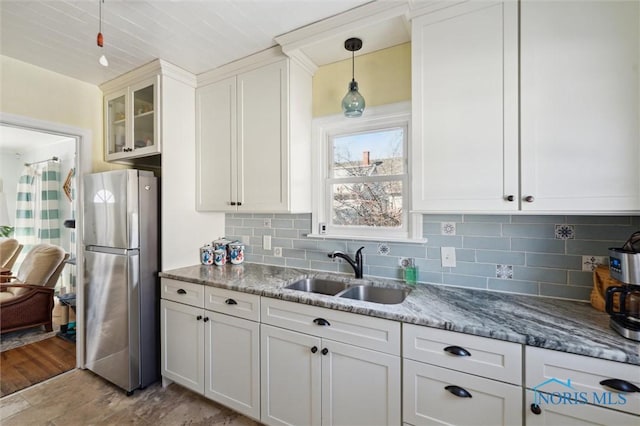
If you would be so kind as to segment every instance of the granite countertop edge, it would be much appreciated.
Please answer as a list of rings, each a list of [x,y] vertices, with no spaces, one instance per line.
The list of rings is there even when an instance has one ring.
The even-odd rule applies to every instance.
[[[386,287],[407,287],[402,282],[388,279],[367,277],[358,281],[349,275],[259,264],[245,263],[240,265],[226,265],[222,267],[197,265],[160,272],[159,276],[193,283],[364,315],[495,339],[537,347],[636,365],[640,365],[640,343],[625,339],[609,327],[609,315],[592,308],[589,303],[582,302],[431,284],[418,284],[401,304],[385,305],[287,289],[283,288],[299,279],[311,277],[326,278],[347,282],[351,285],[362,284]]]

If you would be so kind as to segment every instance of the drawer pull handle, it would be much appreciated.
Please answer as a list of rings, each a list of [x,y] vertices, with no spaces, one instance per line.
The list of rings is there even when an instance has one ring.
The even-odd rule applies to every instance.
[[[311,352],[315,354],[318,350],[317,346],[313,346],[311,349]]]
[[[225,302],[228,305],[237,305],[237,303],[234,299],[228,298],[230,299],[226,299]]]
[[[321,326],[330,326],[330,323],[326,320],[322,318],[317,318],[313,320],[314,323]]]
[[[466,390],[465,389],[458,386],[453,385],[449,385],[445,387],[445,390],[449,391],[449,392],[458,397],[465,398],[472,398],[472,395]]]
[[[177,292],[178,294],[182,294],[183,295],[187,293],[184,289],[178,289]]]
[[[323,348],[321,352],[322,354],[323,355],[327,355],[329,351],[327,348]]]
[[[627,392],[631,393],[636,392],[640,392],[640,388],[631,383],[624,380],[618,379],[607,379],[600,382],[600,385],[606,386],[614,389],[621,392]]]
[[[196,318],[197,321],[201,320],[203,317],[200,315],[199,314]]]
[[[538,404],[532,403],[530,406],[530,410],[536,415],[540,415],[542,411],[540,406]]]
[[[453,355],[460,356],[471,356],[470,352],[463,348],[458,346],[449,346],[444,348],[444,352],[445,351]]]
[[[209,321],[209,317],[205,317],[203,320],[205,323]]]

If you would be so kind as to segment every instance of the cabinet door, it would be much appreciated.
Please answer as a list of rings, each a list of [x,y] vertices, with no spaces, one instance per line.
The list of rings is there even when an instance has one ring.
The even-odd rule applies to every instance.
[[[521,3],[521,112],[522,196],[533,196],[532,202],[522,204],[522,210],[541,211],[551,210],[574,211],[619,211],[640,209],[640,93],[638,64],[640,57],[640,3],[636,1],[527,1]]]
[[[204,393],[204,324],[202,320],[203,310],[201,309],[162,299],[161,304],[161,359],[162,365],[161,372],[162,376],[166,377],[188,388],[200,393]]]
[[[401,423],[401,376],[400,357],[327,340],[323,340],[321,349],[322,359],[322,425],[364,426],[377,425],[397,425]]]
[[[531,390],[527,390],[525,413],[525,424],[528,426],[554,426],[558,425],[575,426],[596,426],[594,425],[609,426],[613,425],[620,426],[637,426],[640,422],[640,416],[615,411],[610,409],[584,404],[572,403],[568,401],[561,401],[560,398],[550,398],[550,400],[559,403],[541,404],[534,408],[535,400],[535,392]]]
[[[239,180],[238,185],[238,201],[242,203],[238,210],[279,212],[289,209],[288,178],[288,121],[287,116],[288,94],[288,70],[286,61],[281,61],[238,75],[238,159],[237,163]]]
[[[105,133],[104,137],[105,145],[104,151],[106,160],[109,161],[114,159],[121,158],[126,155],[128,129],[127,118],[129,112],[127,108],[127,88],[105,95],[104,100],[104,111]]]
[[[321,342],[319,338],[266,325],[261,324],[261,422],[270,425],[319,425],[321,421]]]
[[[156,154],[160,152],[160,103],[159,95],[160,91],[160,77],[157,76],[153,78],[130,86],[131,118],[130,141],[131,157],[141,157]]]
[[[509,211],[518,209],[518,100],[517,1],[488,1],[484,2],[468,2],[414,19],[412,23],[412,46],[413,126],[412,157],[413,209],[419,211]]]
[[[445,424],[478,426],[481,425],[522,425],[522,387],[511,385],[463,373],[405,359],[403,363],[403,409],[404,421],[416,426],[421,425]],[[446,390],[450,386],[455,386],[468,392],[469,396],[464,397],[453,394],[456,389]]]
[[[235,211],[236,207],[230,204],[237,201],[236,188],[237,184],[236,129],[236,77],[232,77],[197,89],[196,94],[196,209],[200,211]]]
[[[209,318],[205,327],[206,338],[205,359],[205,396],[221,403],[241,413],[256,419],[260,419],[260,356],[259,323],[216,313],[205,311],[205,318]]]

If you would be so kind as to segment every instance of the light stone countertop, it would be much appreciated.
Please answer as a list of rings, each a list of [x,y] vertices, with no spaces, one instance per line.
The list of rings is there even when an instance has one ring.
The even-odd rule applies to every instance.
[[[589,303],[427,284],[418,284],[401,304],[387,305],[286,289],[282,288],[300,278],[315,277],[344,281],[350,284],[366,284],[385,287],[407,287],[398,281],[366,277],[358,281],[349,275],[258,264],[245,263],[240,265],[228,264],[222,267],[197,265],[161,272],[160,277],[173,279],[222,288],[392,320],[503,340],[543,348],[632,364],[640,365],[640,343],[625,339],[609,327],[609,315],[593,309]]]

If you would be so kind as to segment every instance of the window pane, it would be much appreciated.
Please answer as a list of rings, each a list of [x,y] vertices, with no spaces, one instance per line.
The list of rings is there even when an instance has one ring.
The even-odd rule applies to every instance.
[[[402,181],[388,181],[384,182],[353,183],[332,185],[332,224],[343,226],[398,227],[402,227]]]
[[[404,128],[393,128],[376,131],[333,137],[333,156],[331,176],[335,178],[354,176],[371,176],[398,175],[404,173],[403,149],[404,145]]]

